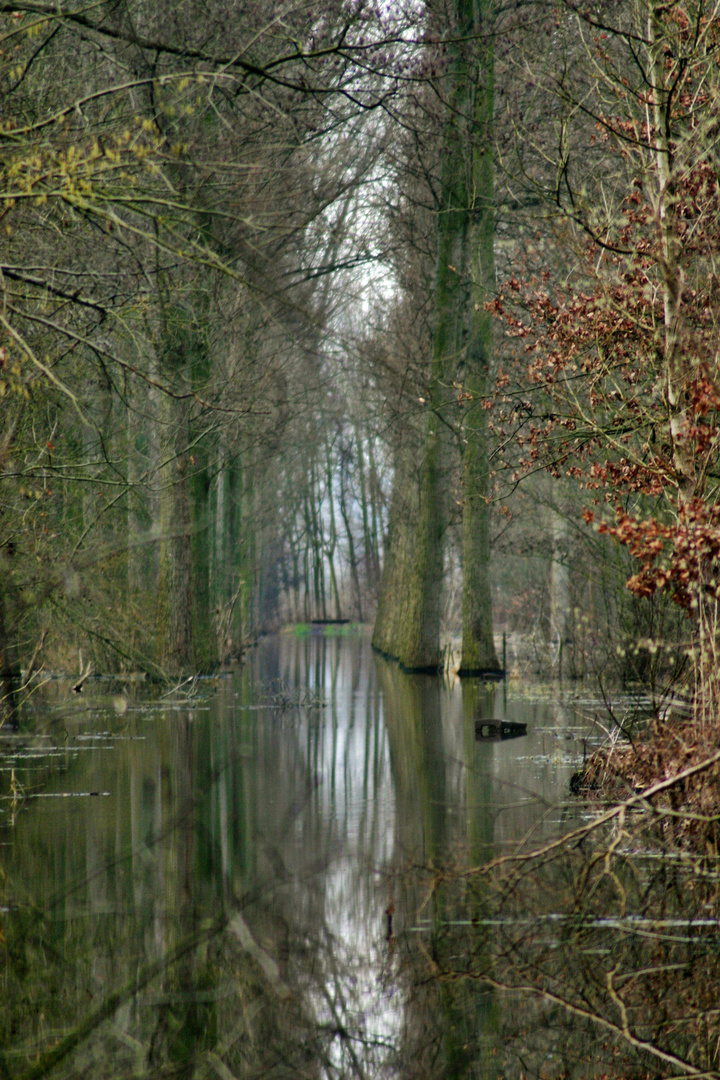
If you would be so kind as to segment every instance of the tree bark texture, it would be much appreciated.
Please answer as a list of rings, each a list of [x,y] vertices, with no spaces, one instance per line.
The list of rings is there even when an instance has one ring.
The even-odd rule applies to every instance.
[[[470,396],[470,404],[463,425],[463,497],[462,538],[463,560],[462,647],[460,674],[467,675],[497,670],[499,666],[494,644],[490,576],[490,489],[486,413],[482,403],[488,391],[492,352],[492,316],[484,309],[495,289],[494,237],[495,227],[493,161],[494,68],[493,4],[487,0],[475,0],[472,16],[479,43],[476,50],[474,79],[470,81],[472,129],[468,143],[470,158],[468,168],[471,184],[467,201],[470,213],[468,234],[470,279],[469,327],[463,386]]]
[[[160,560],[158,591],[158,637],[161,666],[173,674],[190,669],[193,662],[192,635],[192,574],[193,564],[187,465],[184,454],[187,444],[187,423],[184,404],[166,396],[163,400],[165,429],[169,436],[165,445],[166,460],[160,471],[161,488],[160,497]]]
[[[387,542],[372,643],[374,648],[385,656],[398,660],[401,650],[403,633],[407,620],[407,583],[414,555],[415,533],[418,517],[418,479],[411,460],[410,448],[396,446],[394,458],[394,479]]]
[[[438,416],[432,412],[428,418],[418,504],[417,521],[412,559],[404,562],[405,576],[405,612],[398,642],[397,658],[406,671],[429,672],[438,671],[440,666],[440,622],[444,556],[444,537],[446,525],[446,498],[444,435]]]
[[[568,561],[568,547],[569,535],[567,519],[553,507],[551,514],[552,556],[550,580],[550,633],[551,657],[556,676],[561,678],[574,674],[573,651],[574,623],[571,590],[570,569]]]
[[[455,0],[452,33],[449,107],[443,137],[439,203],[437,209],[437,259],[435,289],[435,322],[417,514],[411,553],[407,553],[408,526],[393,520],[393,550],[381,590],[375,646],[396,659],[409,671],[437,671],[440,666],[440,624],[448,495],[448,435],[453,383],[462,377],[473,402],[472,414],[462,427],[463,463],[463,674],[498,668],[493,642],[489,576],[489,482],[486,444],[487,432],[481,400],[487,387],[491,341],[490,322],[484,306],[494,285],[493,239],[494,235],[492,139],[493,94],[492,5],[485,0]],[[394,599],[384,593],[392,588]]]
[[[0,549],[0,728],[7,723],[10,727],[16,723],[16,710],[15,691],[19,682],[20,672],[19,658],[17,646],[17,622],[19,611],[19,600],[13,581],[12,566],[14,559],[14,548],[9,544]]]

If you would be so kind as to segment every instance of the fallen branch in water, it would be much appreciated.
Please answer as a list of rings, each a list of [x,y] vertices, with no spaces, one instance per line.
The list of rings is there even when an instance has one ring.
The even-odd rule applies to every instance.
[[[475,866],[461,873],[463,877],[485,875],[496,868],[507,864],[537,860],[552,852],[571,844],[624,814],[627,809],[645,804],[660,793],[667,791],[688,779],[705,771],[720,761],[720,750],[710,756],[670,777],[656,783],[599,814],[588,823],[558,837],[539,848],[524,852],[519,851],[498,857],[481,866]],[[720,811],[716,817],[720,821]]]

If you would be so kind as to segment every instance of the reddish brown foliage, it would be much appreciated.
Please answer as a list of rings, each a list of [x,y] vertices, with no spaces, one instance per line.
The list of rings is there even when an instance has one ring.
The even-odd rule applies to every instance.
[[[669,45],[662,55],[669,86],[679,86],[676,95],[663,90],[669,136],[652,128],[650,91],[627,92],[628,113],[635,109],[637,118],[601,115],[597,131],[625,169],[628,191],[600,229],[589,211],[581,222],[586,236],[577,250],[580,266],[568,284],[550,284],[549,272],[539,284],[509,279],[491,306],[515,344],[515,380],[504,371],[498,381],[499,418],[493,429],[506,436],[514,429],[521,456],[511,463],[514,480],[538,468],[574,479],[593,501],[584,518],[629,549],[640,565],[626,584],[640,597],[667,588],[675,601],[690,611],[705,597],[720,599],[717,571],[720,554],[720,520],[715,480],[720,470],[720,372],[718,368],[720,279],[715,258],[720,246],[720,179],[712,150],[720,125],[717,65],[711,51],[720,41],[720,29],[708,27],[703,54],[694,66],[680,69]],[[681,9],[664,9],[666,36],[691,51],[695,44]],[[662,163],[658,147],[668,146]]]

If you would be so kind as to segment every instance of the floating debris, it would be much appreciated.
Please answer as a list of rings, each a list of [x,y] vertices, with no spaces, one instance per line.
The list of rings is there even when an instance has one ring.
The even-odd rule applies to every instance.
[[[27,793],[22,796],[27,799],[52,798],[67,798],[90,797],[109,797],[111,793],[108,791],[88,791],[84,792],[69,792],[47,793]]]
[[[527,735],[527,724],[519,722],[493,718],[475,720],[475,737],[479,740],[504,740]]]

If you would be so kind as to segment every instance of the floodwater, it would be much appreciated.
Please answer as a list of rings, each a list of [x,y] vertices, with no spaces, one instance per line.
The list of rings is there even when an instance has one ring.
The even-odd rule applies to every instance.
[[[0,1076],[291,1078],[586,1076],[599,1070],[578,1052],[569,1064],[567,1034],[554,999],[537,991],[545,971],[557,998],[563,946],[577,951],[577,939],[562,930],[573,911],[566,863],[532,876],[538,898],[528,901],[528,874],[490,886],[475,880],[478,866],[541,845],[587,821],[591,811],[569,795],[569,780],[598,736],[598,703],[573,686],[548,690],[515,684],[487,686],[410,676],[373,654],[365,637],[314,635],[265,639],[238,671],[188,684],[160,698],[138,685],[90,680],[81,696],[53,683],[32,699],[18,733],[0,732]],[[612,950],[620,920],[635,916],[601,886],[594,891],[599,909],[583,908],[582,956],[596,968]],[[475,720],[490,716],[527,724],[527,736],[504,740],[475,739]],[[580,1039],[612,1040],[613,1030],[585,1017]],[[532,980],[529,1006],[514,991]],[[669,1075],[684,1070],[654,1055]],[[585,1009],[605,1015],[599,998]]]

